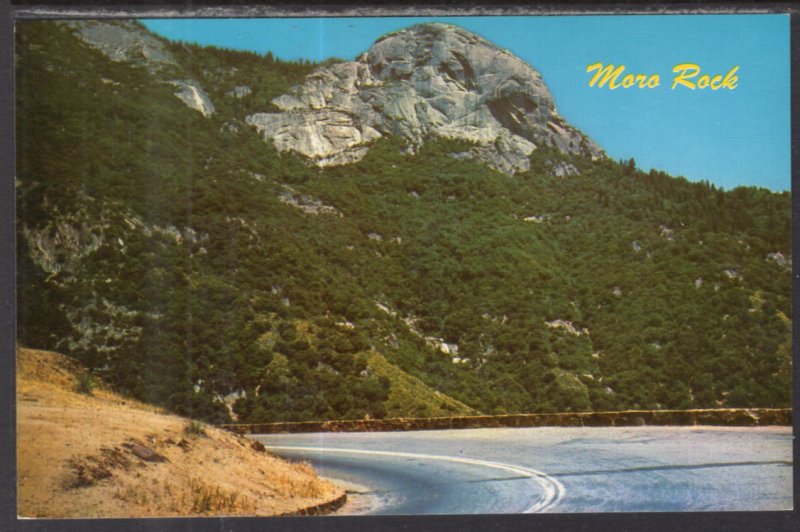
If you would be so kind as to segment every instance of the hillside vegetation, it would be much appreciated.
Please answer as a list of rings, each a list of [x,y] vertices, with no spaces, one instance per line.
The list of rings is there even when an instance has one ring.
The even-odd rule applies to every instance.
[[[18,514],[27,517],[67,518],[238,515],[273,515],[293,513],[334,500],[343,495],[339,488],[318,478],[307,463],[290,464],[267,453],[251,440],[165,413],[157,408],[113,393],[101,382],[90,379],[86,371],[69,358],[53,352],[19,349],[17,355]]]
[[[456,414],[608,410],[637,408],[788,407],[791,376],[791,302],[790,195],[753,188],[722,189],[636,168],[635,161],[593,160],[543,147],[532,153],[530,170],[512,177],[451,155],[471,147],[463,142],[433,140],[411,156],[399,140],[380,139],[359,163],[321,170],[290,154],[280,154],[242,121],[249,112],[269,110],[271,100],[310,73],[315,65],[286,63],[250,54],[165,42],[177,62],[162,72],[110,58],[81,42],[72,29],[47,22],[21,22],[17,28],[17,191],[20,341],[27,345],[67,352],[119,390],[178,413],[221,423],[235,418],[245,422]],[[207,117],[181,103],[166,80],[189,77],[202,84],[217,109]],[[253,90],[242,97],[231,96],[231,88],[245,84]],[[579,173],[556,177],[563,165],[572,165]]]

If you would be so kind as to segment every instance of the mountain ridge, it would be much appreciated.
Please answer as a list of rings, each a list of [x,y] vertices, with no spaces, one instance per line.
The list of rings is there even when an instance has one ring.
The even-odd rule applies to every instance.
[[[511,178],[465,156],[477,147],[467,139],[428,137],[410,153],[402,135],[383,135],[371,142],[360,161],[319,169],[291,151],[281,153],[246,122],[248,117],[266,110],[323,65],[288,63],[266,56],[160,41],[172,61],[157,69],[85,40],[78,28],[46,22],[21,21],[17,35],[17,133],[18,335],[24,345],[66,351],[122,391],[181,413],[214,421],[254,422],[426,415],[788,405],[791,387],[791,257],[789,196],[748,187],[726,192],[709,185],[638,170],[633,160],[620,162],[542,144],[525,157],[527,168]],[[201,88],[215,108],[213,115],[186,104],[176,80]],[[108,30],[146,34],[136,23],[97,22]]]

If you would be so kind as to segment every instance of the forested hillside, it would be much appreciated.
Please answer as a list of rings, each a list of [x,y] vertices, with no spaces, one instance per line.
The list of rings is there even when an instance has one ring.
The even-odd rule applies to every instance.
[[[359,162],[322,169],[289,152],[279,153],[244,121],[251,112],[274,111],[272,99],[299,83],[319,65],[288,63],[257,55],[167,42],[149,34],[169,62],[116,60],[82,40],[75,25],[25,21],[18,23],[16,56],[18,296],[18,334],[21,345],[68,352],[123,392],[183,414],[215,421],[264,421],[462,414],[666,408],[789,406],[791,393],[790,194],[745,187],[728,191],[655,172],[643,173],[635,165],[541,146],[530,155],[530,169],[510,176],[454,154],[475,148],[467,140],[430,140],[411,154],[402,138],[378,138]],[[175,93],[188,84],[203,89],[214,110],[193,108]],[[129,23],[106,23],[134,34],[147,34],[143,27]]]

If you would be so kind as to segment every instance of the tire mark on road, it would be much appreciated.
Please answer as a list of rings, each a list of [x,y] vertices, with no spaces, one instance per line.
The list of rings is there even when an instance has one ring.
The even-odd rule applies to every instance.
[[[782,465],[791,466],[794,464],[789,461],[752,461],[750,462],[729,462],[698,464],[644,466],[620,469],[606,470],[597,470],[559,473],[551,473],[550,476],[555,477],[562,477],[591,475],[620,474],[637,472],[656,471],[687,470],[715,468],[769,465]]]

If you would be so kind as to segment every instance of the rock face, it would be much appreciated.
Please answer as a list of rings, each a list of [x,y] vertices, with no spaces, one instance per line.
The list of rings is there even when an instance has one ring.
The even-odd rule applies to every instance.
[[[246,120],[280,151],[294,151],[307,157],[320,166],[345,164],[359,160],[367,153],[370,142],[390,134],[405,139],[413,151],[430,138],[441,137],[475,142],[473,150],[458,156],[478,159],[507,174],[528,170],[530,154],[540,146],[552,146],[563,152],[600,156],[603,152],[593,141],[568,124],[558,115],[553,100],[540,75],[525,62],[474,34],[454,26],[435,23],[417,25],[382,37],[357,60],[318,69],[287,94],[272,100],[281,112],[252,114]]]
[[[201,113],[206,117],[213,115],[215,111],[215,107],[209,97],[198,83],[189,81],[173,81],[173,85],[180,89],[175,95],[189,107]]]
[[[85,21],[67,21],[62,24],[72,29],[81,40],[116,62],[124,62],[145,68],[152,74],[169,73],[175,70],[178,63],[175,58],[167,49],[164,42],[154,36],[138,23],[131,21],[119,21],[87,20]],[[211,100],[196,80],[177,80],[169,82],[179,90],[175,94],[184,104],[208,117],[214,114],[215,108]]]
[[[130,63],[145,67],[152,72],[157,72],[168,66],[176,64],[175,58],[167,50],[163,42],[151,34],[137,23],[130,21],[119,21],[87,20],[85,21],[68,21],[63,24],[76,31],[77,35],[86,43],[95,48],[114,61]]]

